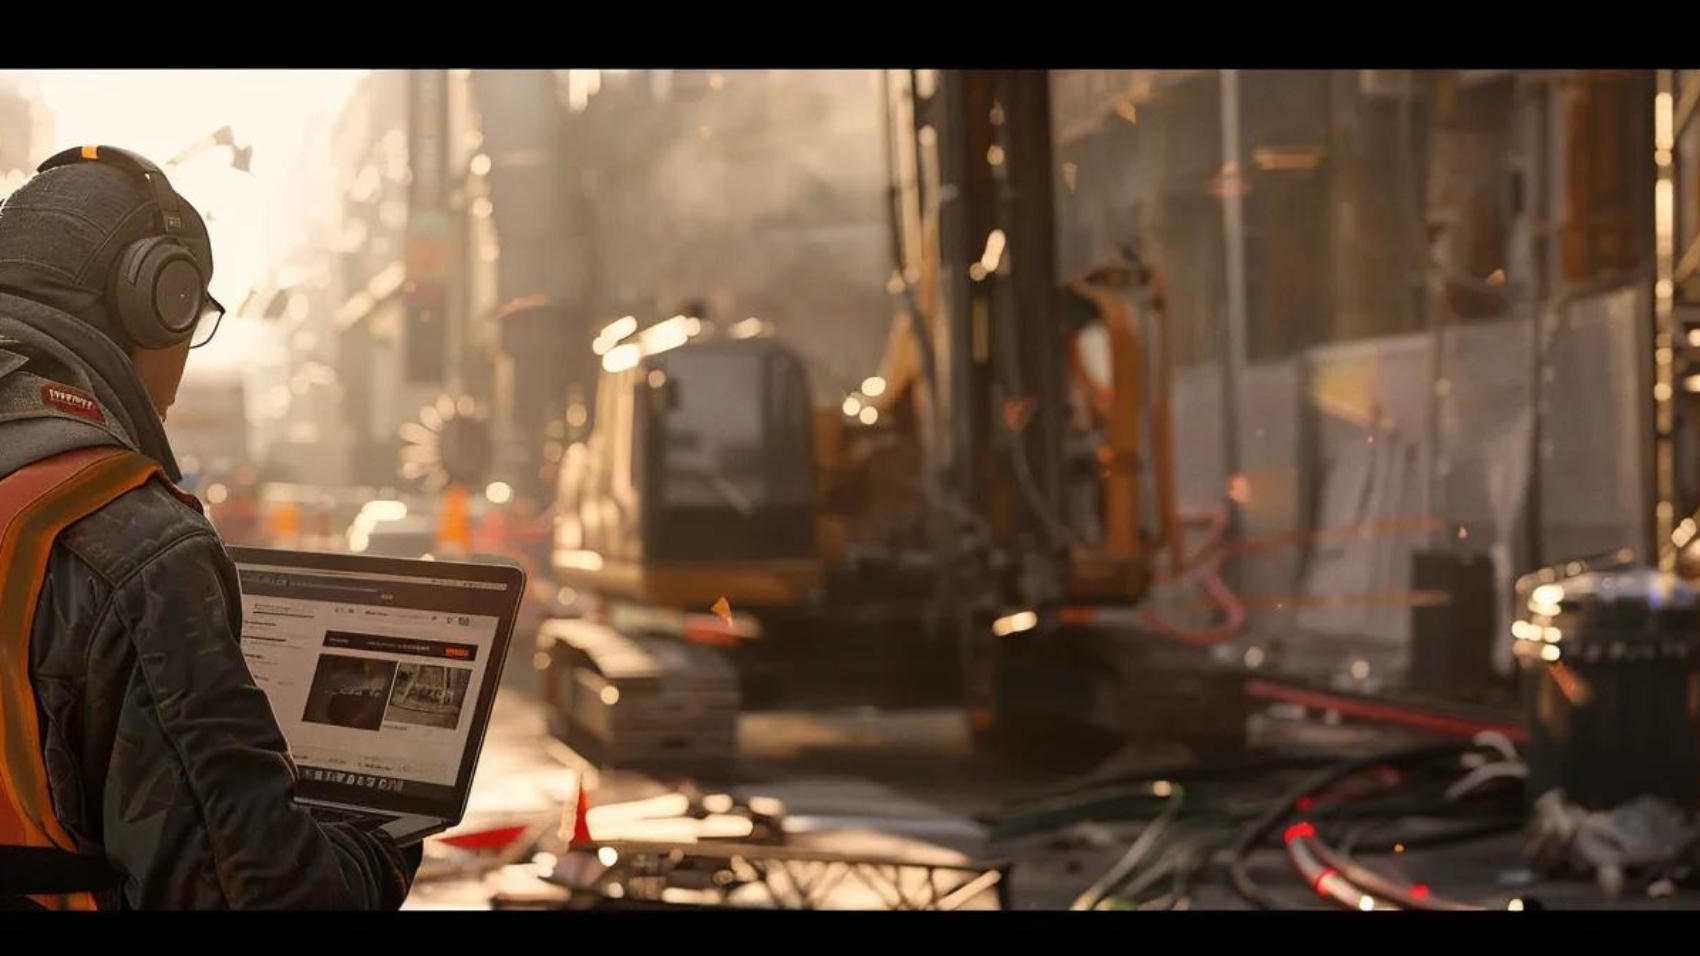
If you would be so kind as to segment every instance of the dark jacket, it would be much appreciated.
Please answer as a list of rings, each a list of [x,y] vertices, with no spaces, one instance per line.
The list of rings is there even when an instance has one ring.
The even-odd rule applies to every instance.
[[[340,825],[323,826],[291,800],[296,772],[267,700],[250,675],[239,645],[241,610],[236,572],[211,524],[157,482],[130,492],[64,531],[53,547],[32,630],[30,668],[41,717],[45,761],[56,817],[85,854],[102,855],[123,876],[122,888],[96,896],[103,908],[397,908],[406,896],[418,861],[417,849],[405,854],[387,838]],[[123,445],[160,461],[174,481],[180,477],[161,425],[124,353],[109,340],[75,318],[31,301],[0,293],[0,477],[54,453],[92,445]],[[43,402],[43,383],[66,384],[94,398],[99,412],[72,413]]]

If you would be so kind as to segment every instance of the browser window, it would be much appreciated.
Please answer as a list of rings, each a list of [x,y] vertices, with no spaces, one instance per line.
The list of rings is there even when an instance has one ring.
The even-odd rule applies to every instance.
[[[467,588],[502,589],[497,583],[307,569],[239,567],[243,598],[242,650],[257,684],[267,695],[303,780],[347,785],[430,800],[452,793],[472,726],[477,692],[493,653],[499,618],[465,612]]]

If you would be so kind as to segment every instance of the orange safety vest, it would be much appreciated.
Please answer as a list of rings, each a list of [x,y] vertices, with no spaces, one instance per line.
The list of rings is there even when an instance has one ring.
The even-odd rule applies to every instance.
[[[0,795],[0,850],[11,851],[13,858],[63,862],[78,849],[55,816],[44,762],[38,708],[30,673],[30,643],[38,598],[52,545],[61,531],[125,493],[165,474],[157,462],[123,448],[95,447],[61,453],[25,467],[0,480]],[[46,877],[42,887],[55,892],[29,893],[29,898],[47,909],[96,909],[91,892],[68,892],[61,877]],[[86,857],[72,863],[95,863]],[[15,874],[19,866],[4,864]]]

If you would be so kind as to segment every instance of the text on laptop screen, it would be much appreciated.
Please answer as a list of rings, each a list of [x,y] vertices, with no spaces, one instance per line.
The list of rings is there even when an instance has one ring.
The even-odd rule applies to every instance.
[[[311,569],[239,566],[243,606],[242,650],[256,682],[267,695],[304,781],[356,787],[399,796],[440,799],[453,791],[474,718],[477,695],[493,653],[499,618],[465,612],[467,588],[506,590],[500,583]]]

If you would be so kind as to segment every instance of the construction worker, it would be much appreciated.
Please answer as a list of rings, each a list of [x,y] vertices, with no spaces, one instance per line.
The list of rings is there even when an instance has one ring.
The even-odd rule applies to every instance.
[[[191,349],[211,335],[223,310],[208,292],[213,254],[204,221],[146,158],[101,145],[62,152],[0,205],[0,607],[0,908],[398,908],[410,889],[420,850],[402,851],[383,833],[321,823],[292,800],[297,774],[266,698],[253,682],[239,646],[241,608],[237,575],[217,535],[191,498],[176,489],[179,473],[163,428]]]

